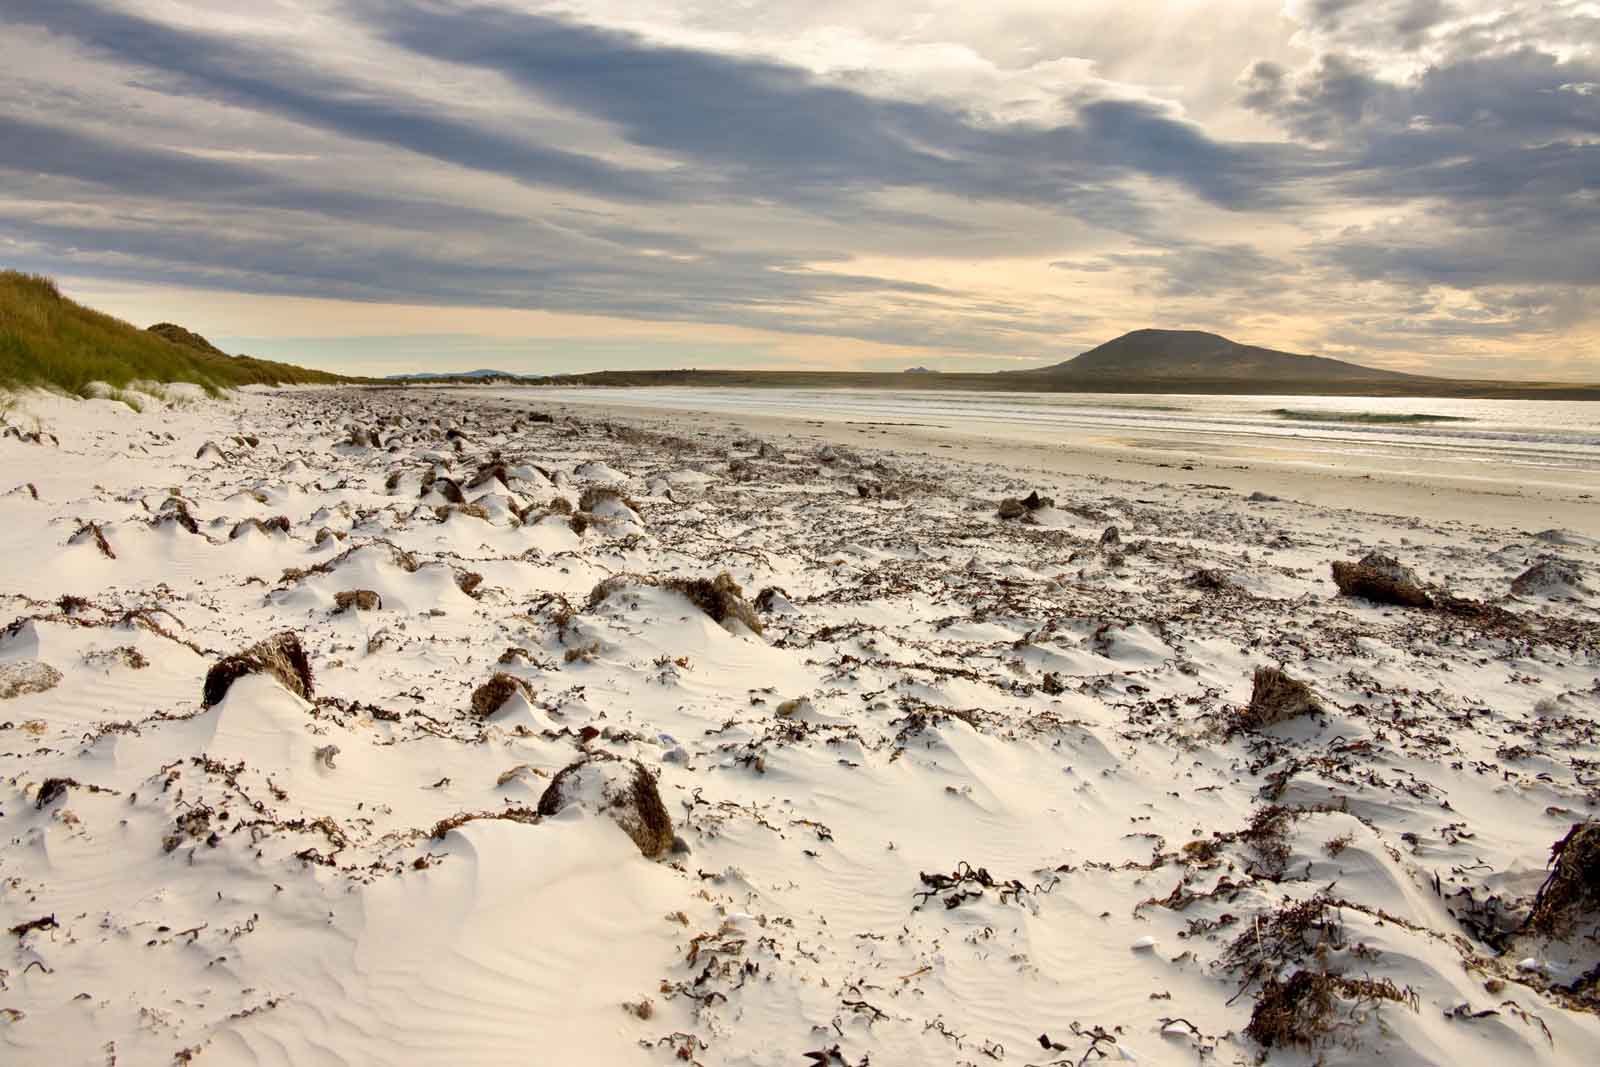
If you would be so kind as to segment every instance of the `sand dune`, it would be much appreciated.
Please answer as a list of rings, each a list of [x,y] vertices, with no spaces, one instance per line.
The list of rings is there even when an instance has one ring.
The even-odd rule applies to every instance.
[[[12,621],[1,640],[0,775],[0,1043],[6,1063],[588,1063],[817,1064],[1195,1062],[1588,1063],[1596,1044],[1599,895],[1551,896],[1530,916],[1556,842],[1591,815],[1600,789],[1600,603],[1596,531],[1528,531],[1378,516],[1212,489],[1050,474],[703,425],[558,412],[545,398],[499,400],[455,392],[306,389],[134,412],[103,402],[30,401],[60,443],[0,440],[0,604]],[[580,759],[610,776],[642,764],[672,822],[673,846],[651,861],[625,828],[646,798],[593,791],[539,814],[552,780]],[[311,664],[309,700],[266,673],[245,673],[203,707],[205,676],[224,657],[284,631],[298,636]],[[1437,606],[1416,609],[1338,594],[1328,565],[1377,551],[1411,566]],[[1265,665],[1310,685],[1320,710],[1255,730],[1240,716]],[[1047,497],[1002,520],[1001,500]],[[1545,556],[1561,567],[1511,590]]]

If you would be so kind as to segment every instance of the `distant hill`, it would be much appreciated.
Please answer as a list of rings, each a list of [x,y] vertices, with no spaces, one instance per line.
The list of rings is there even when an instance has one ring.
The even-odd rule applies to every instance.
[[[188,382],[213,390],[250,384],[330,383],[349,380],[333,374],[245,356],[228,356],[198,335],[167,322],[146,331],[63,297],[51,278],[14,271],[0,271],[0,385],[52,387],[87,396],[89,383],[100,381],[120,390],[135,381]]]
[[[1044,368],[1004,373],[1077,377],[1176,380],[1234,380],[1254,382],[1295,381],[1426,381],[1419,376],[1371,368],[1331,358],[1291,353],[1239,343],[1216,334],[1199,331],[1140,329],[1123,335],[1067,361]]]

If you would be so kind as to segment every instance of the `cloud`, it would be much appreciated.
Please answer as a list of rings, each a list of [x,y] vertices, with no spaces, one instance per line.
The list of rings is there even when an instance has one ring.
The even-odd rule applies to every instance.
[[[1289,0],[1278,22],[1247,0],[1182,14],[1141,0],[1001,0],[994,9],[939,9],[912,23],[892,0],[704,6],[677,0],[593,0],[578,15],[549,0],[282,0],[268,8],[103,0],[9,0],[0,10],[0,252],[9,264],[82,277],[261,294],[475,309],[518,308],[675,324],[710,323],[814,338],[919,347],[943,365],[1058,358],[1127,328],[1175,318],[1228,332],[1290,330],[1250,339],[1303,349],[1368,345],[1409,358],[1568,336],[1592,348],[1600,276],[1584,236],[1600,231],[1600,17],[1578,0],[1507,4],[1499,0]],[[1198,20],[1216,29],[1204,64],[1180,49]]]
[[[594,157],[532,142],[494,124],[448,113],[445,109],[389,86],[383,91],[300,60],[284,47],[177,27],[82,0],[9,0],[0,12],[0,23],[31,24],[70,38],[110,58],[147,69],[165,91],[273,114],[347,137],[393,146],[457,165],[505,175],[524,182],[625,199],[660,199],[671,195],[671,179],[620,167]]]
[[[963,196],[1046,203],[1071,212],[1075,196],[1128,173],[1175,181],[1202,198],[1233,208],[1278,199],[1274,186],[1290,171],[1294,154],[1270,145],[1226,146],[1148,102],[1092,98],[1078,101],[1076,123],[990,125],[941,104],[888,99],[820,80],[798,68],[764,60],[650,42],[637,35],[501,7],[456,6],[364,2],[358,9],[372,31],[389,42],[432,59],[493,70],[541,97],[615,125],[630,142],[700,164],[752,195],[781,195],[825,204],[853,191],[915,185]]]

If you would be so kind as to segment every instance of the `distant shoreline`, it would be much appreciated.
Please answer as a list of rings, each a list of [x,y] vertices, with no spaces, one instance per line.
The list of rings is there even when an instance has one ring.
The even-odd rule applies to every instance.
[[[1600,401],[1600,383],[1555,383],[1436,379],[1332,380],[1273,380],[1068,377],[1030,374],[677,370],[665,371],[599,371],[537,379],[439,379],[420,384],[514,384],[540,388],[567,386],[632,388],[649,387],[844,389],[989,392],[1317,396]]]

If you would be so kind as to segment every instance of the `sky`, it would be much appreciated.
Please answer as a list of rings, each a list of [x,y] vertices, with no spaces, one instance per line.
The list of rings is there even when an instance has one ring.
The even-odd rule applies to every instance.
[[[488,368],[535,373],[642,367],[1011,370],[1061,361],[1135,327],[1210,329],[1238,340],[1413,372],[1500,379],[1600,380],[1600,0],[936,0],[593,0],[0,0],[0,266],[53,274],[70,296],[139,324],[175,320],[229,350],[360,374]]]

